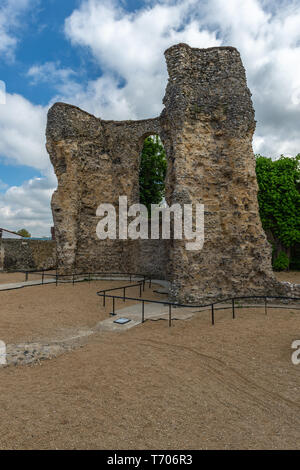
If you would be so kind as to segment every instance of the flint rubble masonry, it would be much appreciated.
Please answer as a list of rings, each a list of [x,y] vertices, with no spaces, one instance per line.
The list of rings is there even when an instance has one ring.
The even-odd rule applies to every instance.
[[[203,302],[241,295],[300,295],[300,287],[276,281],[271,268],[271,248],[263,231],[258,210],[255,159],[252,148],[252,139],[255,128],[254,111],[239,52],[234,47],[217,47],[206,49],[192,48],[185,44],[177,44],[165,52],[169,78],[163,103],[165,107],[159,117],[140,121],[104,121],[68,104],[57,103],[48,111],[47,148],[58,179],[58,187],[53,196],[52,205],[57,241],[59,270],[65,273],[73,271],[139,272],[170,280],[171,284],[170,294],[172,299],[182,302]],[[96,210],[100,203],[113,203],[117,209],[119,196],[127,195],[129,205],[139,202],[139,174],[140,156],[144,139],[151,134],[157,134],[161,137],[168,159],[166,186],[168,204],[205,204],[205,242],[202,251],[186,251],[184,240],[110,240],[100,241],[96,235]]]

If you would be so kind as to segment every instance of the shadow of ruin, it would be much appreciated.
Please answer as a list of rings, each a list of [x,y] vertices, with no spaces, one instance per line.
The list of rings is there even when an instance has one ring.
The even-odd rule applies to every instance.
[[[61,273],[80,272],[127,272],[148,274],[154,277],[169,280],[171,299],[182,302],[202,302],[234,296],[257,295],[300,295],[300,286],[277,282],[271,268],[271,248],[263,231],[258,210],[255,159],[252,148],[252,139],[255,128],[254,111],[239,52],[234,47],[215,47],[207,49],[192,48],[185,44],[171,46],[165,53],[169,77],[164,100],[164,109],[158,118],[135,121],[112,121],[99,119],[72,105],[57,103],[49,110],[47,128],[47,148],[58,179],[58,187],[51,200],[57,240],[58,268]],[[98,240],[95,229],[100,218],[95,215],[100,203],[110,203],[118,208],[119,196],[127,195],[129,205],[139,202],[139,174],[140,156],[145,136],[159,134],[166,151],[168,166],[166,181],[166,199],[168,203],[192,204],[201,203],[205,205],[205,241],[202,251],[186,251],[184,240]]]

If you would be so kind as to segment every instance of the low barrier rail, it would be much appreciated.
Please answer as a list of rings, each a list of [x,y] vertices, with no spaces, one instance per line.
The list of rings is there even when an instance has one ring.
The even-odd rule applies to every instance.
[[[151,277],[143,274],[134,273],[104,272],[93,273],[87,272],[79,273],[75,272],[70,274],[60,274],[56,271],[42,270],[37,271],[16,271],[25,274],[25,280],[28,281],[30,275],[37,275],[41,276],[41,285],[45,284],[45,278],[49,277],[55,280],[56,286],[60,282],[72,282],[74,286],[77,280],[86,280],[90,282],[96,277],[102,276],[101,280],[106,277],[116,276],[129,278],[131,284],[123,286],[104,289],[97,292],[98,296],[103,298],[103,306],[106,306],[107,297],[112,299],[112,314],[115,314],[116,308],[116,300],[122,300],[124,303],[127,300],[141,303],[141,315],[142,323],[146,322],[145,313],[145,304],[158,304],[168,307],[168,316],[169,326],[172,326],[172,317],[173,309],[177,308],[198,309],[196,308],[210,310],[211,314],[211,324],[215,325],[215,316],[216,306],[225,305],[219,309],[232,309],[232,318],[236,319],[236,309],[246,307],[237,305],[237,302],[243,300],[263,300],[262,304],[254,305],[258,307],[263,307],[265,311],[265,315],[267,315],[268,308],[280,308],[277,306],[271,305],[269,301],[272,299],[289,302],[293,301],[300,302],[300,297],[261,295],[231,297],[217,301],[204,304],[184,304],[163,300],[152,300],[142,298],[142,293],[145,289],[146,283],[149,283],[150,289],[153,281]],[[127,290],[135,287],[139,287],[139,298],[126,296]],[[122,290],[123,295],[110,294],[118,290]],[[300,305],[296,307],[293,305],[288,308],[300,310]],[[137,280],[136,284],[132,284],[133,280]]]
[[[82,280],[92,281],[96,276],[108,277],[115,276],[124,277],[128,277],[131,283],[133,279],[141,278],[141,282],[144,290],[146,281],[149,281],[151,288],[151,283],[152,281],[151,276],[147,276],[143,274],[136,273],[122,272],[123,273],[117,272],[80,272],[81,273],[75,272],[68,274],[60,274],[56,271],[48,270],[38,270],[34,271],[17,271],[25,274],[25,281],[29,281],[29,275],[41,276],[41,284],[45,284],[45,278],[51,278],[56,281],[56,285],[60,282],[71,281],[74,285],[78,278],[85,278]],[[116,289],[120,288],[113,288],[112,290]],[[131,285],[130,287],[135,287]]]
[[[215,307],[219,305],[228,304],[232,306],[227,306],[223,309],[232,309],[232,318],[236,319],[236,308],[245,308],[236,304],[237,301],[253,299],[258,300],[263,300],[263,306],[266,316],[268,308],[279,308],[268,304],[268,299],[273,299],[289,301],[300,301],[300,297],[273,296],[267,295],[269,296],[238,296],[220,300],[212,303],[196,305],[186,304],[182,304],[175,302],[155,300],[137,298],[135,297],[128,297],[124,295],[127,288],[134,287],[132,284],[131,286],[123,286],[118,288],[106,289],[97,292],[97,296],[103,297],[103,306],[106,306],[106,298],[112,298],[112,314],[115,315],[115,310],[116,298],[124,301],[128,300],[142,303],[141,304],[141,315],[142,323],[145,323],[145,303],[158,304],[168,307],[169,311],[168,315],[169,327],[172,325],[172,308],[191,308],[195,309],[199,308],[204,309],[206,308],[211,311],[211,322],[213,326],[215,323]],[[121,296],[108,294],[112,291],[119,290],[123,288],[123,295]],[[293,308],[300,309],[300,304],[299,307],[295,307]],[[259,307],[262,305],[256,305]],[[292,309],[293,307],[288,307]]]

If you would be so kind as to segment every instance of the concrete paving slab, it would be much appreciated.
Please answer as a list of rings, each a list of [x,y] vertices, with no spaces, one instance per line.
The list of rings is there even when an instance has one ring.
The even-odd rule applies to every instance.
[[[3,290],[11,290],[18,289],[29,286],[33,286],[45,284],[55,283],[55,280],[49,279],[45,279],[43,283],[42,282],[41,280],[31,281],[26,281],[17,283],[1,284],[0,285],[0,291]]]

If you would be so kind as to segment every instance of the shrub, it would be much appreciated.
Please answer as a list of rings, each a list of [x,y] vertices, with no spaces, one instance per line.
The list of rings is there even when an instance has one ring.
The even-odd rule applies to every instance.
[[[273,269],[276,271],[283,271],[289,268],[289,257],[282,251],[280,251],[276,259],[274,260],[273,265]]]

